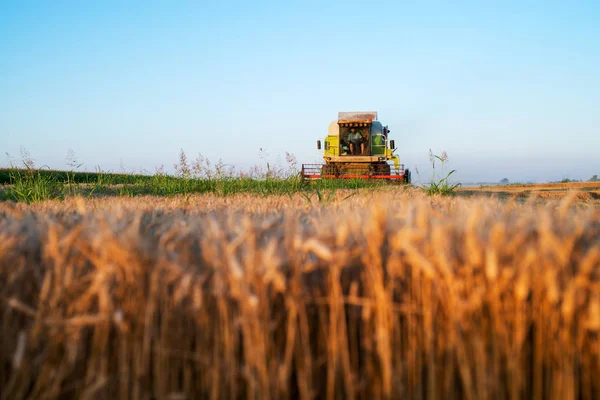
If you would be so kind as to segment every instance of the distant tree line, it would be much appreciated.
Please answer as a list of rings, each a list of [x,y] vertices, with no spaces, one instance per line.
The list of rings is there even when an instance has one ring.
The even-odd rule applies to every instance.
[[[586,182],[582,180],[581,180],[565,178],[559,182],[561,183],[580,182]],[[595,182],[600,181],[600,180],[598,177],[598,175],[594,175],[588,179],[587,182]]]

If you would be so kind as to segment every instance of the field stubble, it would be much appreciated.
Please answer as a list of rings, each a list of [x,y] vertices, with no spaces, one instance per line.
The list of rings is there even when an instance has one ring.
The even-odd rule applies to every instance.
[[[424,197],[418,190],[388,191],[349,196],[341,190],[325,204],[299,195],[259,197],[251,195],[78,199],[30,204],[0,203],[0,398],[36,398],[338,398],[600,398],[600,210],[572,203],[573,195],[562,201],[539,204],[479,199]]]

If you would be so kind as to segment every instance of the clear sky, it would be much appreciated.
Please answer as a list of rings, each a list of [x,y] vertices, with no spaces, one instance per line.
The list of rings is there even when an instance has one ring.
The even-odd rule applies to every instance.
[[[258,149],[266,149],[272,163],[287,150],[295,154],[299,162],[320,161],[315,141],[326,135],[328,125],[340,111],[377,110],[382,123],[389,125],[402,162],[412,169],[418,166],[422,177],[429,175],[428,151],[447,151],[460,181],[497,181],[506,176],[512,181],[545,181],[565,178],[586,179],[600,170],[600,2],[541,1],[463,2],[402,1],[353,3],[348,1],[279,1],[111,2],[0,2],[0,164],[8,164],[7,152],[17,159],[23,145],[40,165],[64,169],[66,152],[71,147],[85,168],[152,170],[163,163],[170,170],[182,147],[192,159],[197,153],[244,169],[263,162]]]

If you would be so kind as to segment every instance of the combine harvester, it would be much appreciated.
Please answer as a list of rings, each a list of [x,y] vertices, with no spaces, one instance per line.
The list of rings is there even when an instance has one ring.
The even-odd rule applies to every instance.
[[[325,164],[302,164],[302,179],[307,181],[321,179],[381,179],[393,182],[404,183],[411,183],[411,172],[399,163],[399,155],[394,155],[395,147],[394,140],[388,140],[390,130],[377,119],[377,112],[339,112],[337,121],[333,121],[329,126],[327,136],[324,141],[324,156]],[[317,149],[322,150],[321,140],[317,140]],[[387,162],[393,161],[393,166]]]

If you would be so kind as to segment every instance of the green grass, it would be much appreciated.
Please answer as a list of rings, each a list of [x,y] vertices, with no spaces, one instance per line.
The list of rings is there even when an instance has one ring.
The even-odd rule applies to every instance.
[[[86,172],[40,169],[35,169],[36,174],[41,178],[51,179],[58,182],[86,183],[123,184],[136,184],[142,181],[150,181],[154,177],[150,175],[117,173],[101,172]],[[21,176],[31,170],[31,168],[0,168],[0,185],[6,185],[15,183]]]
[[[19,202],[26,202],[28,203],[47,200],[57,196],[61,186],[56,179],[49,175],[43,173],[39,170],[28,169],[24,170],[15,169],[10,172],[11,185],[6,192],[7,198]]]
[[[170,196],[209,193],[221,196],[226,196],[244,193],[263,195],[290,195],[296,193],[302,193],[309,203],[313,197],[319,203],[331,201],[338,189],[351,189],[374,188],[386,186],[385,182],[362,180],[358,179],[350,180],[331,179],[307,182],[300,178],[297,161],[294,155],[286,152],[287,166],[266,164],[266,170],[258,166],[253,167],[247,172],[236,172],[234,167],[227,165],[220,160],[214,164],[208,159],[199,154],[194,160],[190,160],[182,149],[179,155],[179,163],[174,165],[175,175],[165,174],[162,165],[155,174],[115,173],[101,171],[91,172],[80,172],[75,170],[80,166],[72,150],[68,152],[67,161],[70,171],[36,168],[34,160],[25,148],[21,148],[21,163],[11,162],[11,168],[0,168],[0,201],[12,201],[30,203],[54,199],[63,199],[74,196],[95,197],[118,196],[128,197],[145,195]]]
[[[386,183],[361,180],[325,180],[313,182],[303,182],[298,176],[284,177],[261,177],[257,178],[226,176],[207,178],[173,176],[162,173],[152,175],[97,173],[10,168],[1,170],[4,186],[0,192],[0,200],[10,200],[18,202],[30,203],[54,199],[64,199],[71,196],[95,197],[118,196],[128,197],[146,195],[166,196],[185,195],[197,193],[210,193],[222,196],[234,195],[240,193],[247,193],[263,195],[287,195],[297,193],[304,193],[307,199],[316,194],[319,202],[323,202],[339,189],[354,189],[382,187]]]
[[[459,183],[452,183],[449,179],[452,174],[456,172],[456,170],[452,170],[445,175],[444,169],[445,165],[448,161],[447,153],[444,151],[441,156],[434,155],[430,149],[430,160],[432,164],[432,176],[429,183],[421,186],[422,190],[429,195],[452,195],[462,185]],[[437,177],[436,164],[436,160],[441,161],[441,178]]]

